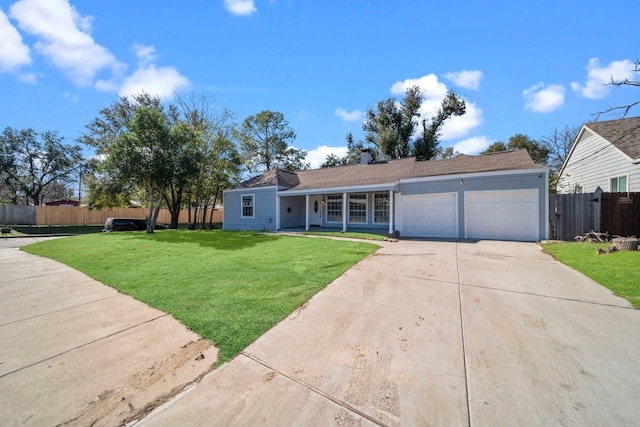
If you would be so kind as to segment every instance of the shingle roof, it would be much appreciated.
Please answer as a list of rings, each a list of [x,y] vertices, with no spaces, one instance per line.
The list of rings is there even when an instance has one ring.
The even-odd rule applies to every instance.
[[[509,170],[540,169],[546,167],[533,162],[526,150],[494,153],[476,156],[460,155],[450,159],[426,161],[417,161],[413,157],[366,165],[350,165],[301,171],[294,173],[274,170],[268,171],[261,175],[237,185],[231,188],[250,188],[279,185],[290,190],[305,190],[346,187],[394,183],[402,179],[418,178],[447,175]]]
[[[629,118],[600,122],[586,123],[584,126],[589,129],[615,146],[628,156],[634,159],[640,158],[640,117]]]
[[[299,183],[298,177],[296,173],[286,171],[278,169],[273,169],[268,171],[267,171],[260,175],[230,187],[230,189],[255,188],[273,186],[291,188]]]

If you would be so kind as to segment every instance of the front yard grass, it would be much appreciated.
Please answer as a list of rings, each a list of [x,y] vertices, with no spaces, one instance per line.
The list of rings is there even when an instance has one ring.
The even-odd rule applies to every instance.
[[[611,290],[617,295],[626,299],[636,307],[640,309],[640,251],[620,251],[602,255],[597,255],[596,248],[606,249],[610,244],[555,242],[542,245],[545,250],[561,262],[575,269]]]
[[[335,237],[348,238],[368,240],[383,241],[385,238],[385,236],[380,234],[360,232],[352,232],[330,231],[305,231],[300,234],[321,236],[328,237]]]
[[[151,234],[136,232],[93,234],[46,241],[23,247],[25,251],[57,260],[82,272],[99,281],[171,315],[190,329],[215,343],[221,352],[218,364],[226,362],[357,262],[376,250],[378,246],[371,243],[318,239],[247,232],[162,230]]]

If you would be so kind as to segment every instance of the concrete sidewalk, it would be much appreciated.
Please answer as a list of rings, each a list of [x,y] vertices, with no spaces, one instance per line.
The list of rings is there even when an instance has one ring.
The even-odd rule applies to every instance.
[[[637,425],[640,418],[640,312],[604,288],[549,257],[536,244],[508,242],[436,242],[404,241],[388,244],[340,277],[296,312],[253,343],[238,357],[203,378],[201,382],[150,414],[139,426],[321,425],[466,426]]]
[[[64,265],[20,251],[19,246],[41,240],[37,238],[0,239],[0,410],[0,425],[5,426],[50,426],[63,425],[86,426],[90,425],[117,426],[128,420],[140,418],[153,406],[180,391],[189,383],[210,370],[217,360],[217,351],[209,341],[203,340],[169,316],[118,292]]]

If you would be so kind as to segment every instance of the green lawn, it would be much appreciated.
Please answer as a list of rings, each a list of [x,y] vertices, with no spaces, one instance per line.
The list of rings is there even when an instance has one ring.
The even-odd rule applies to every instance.
[[[165,312],[169,313],[193,331],[214,342],[221,352],[219,364],[226,362],[357,262],[376,250],[378,246],[372,243],[317,239],[247,232],[162,230],[151,234],[140,232],[90,234],[41,242],[22,248],[27,252],[48,257],[64,263],[116,289]]]
[[[330,237],[336,237],[349,238],[369,240],[381,241],[385,239],[384,235],[372,233],[351,232],[329,231],[305,231],[300,234],[321,236]]]
[[[640,308],[640,251],[628,252],[614,252],[610,254],[598,255],[596,251],[597,246],[604,249],[611,244],[579,243],[565,243],[551,243],[542,245],[544,249],[561,262],[584,274],[611,290],[616,294],[628,300],[635,306]]]

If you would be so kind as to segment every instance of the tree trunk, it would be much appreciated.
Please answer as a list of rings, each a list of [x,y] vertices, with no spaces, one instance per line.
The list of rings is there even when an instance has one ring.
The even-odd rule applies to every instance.
[[[634,238],[614,238],[612,242],[615,248],[620,251],[638,251],[638,239]]]

